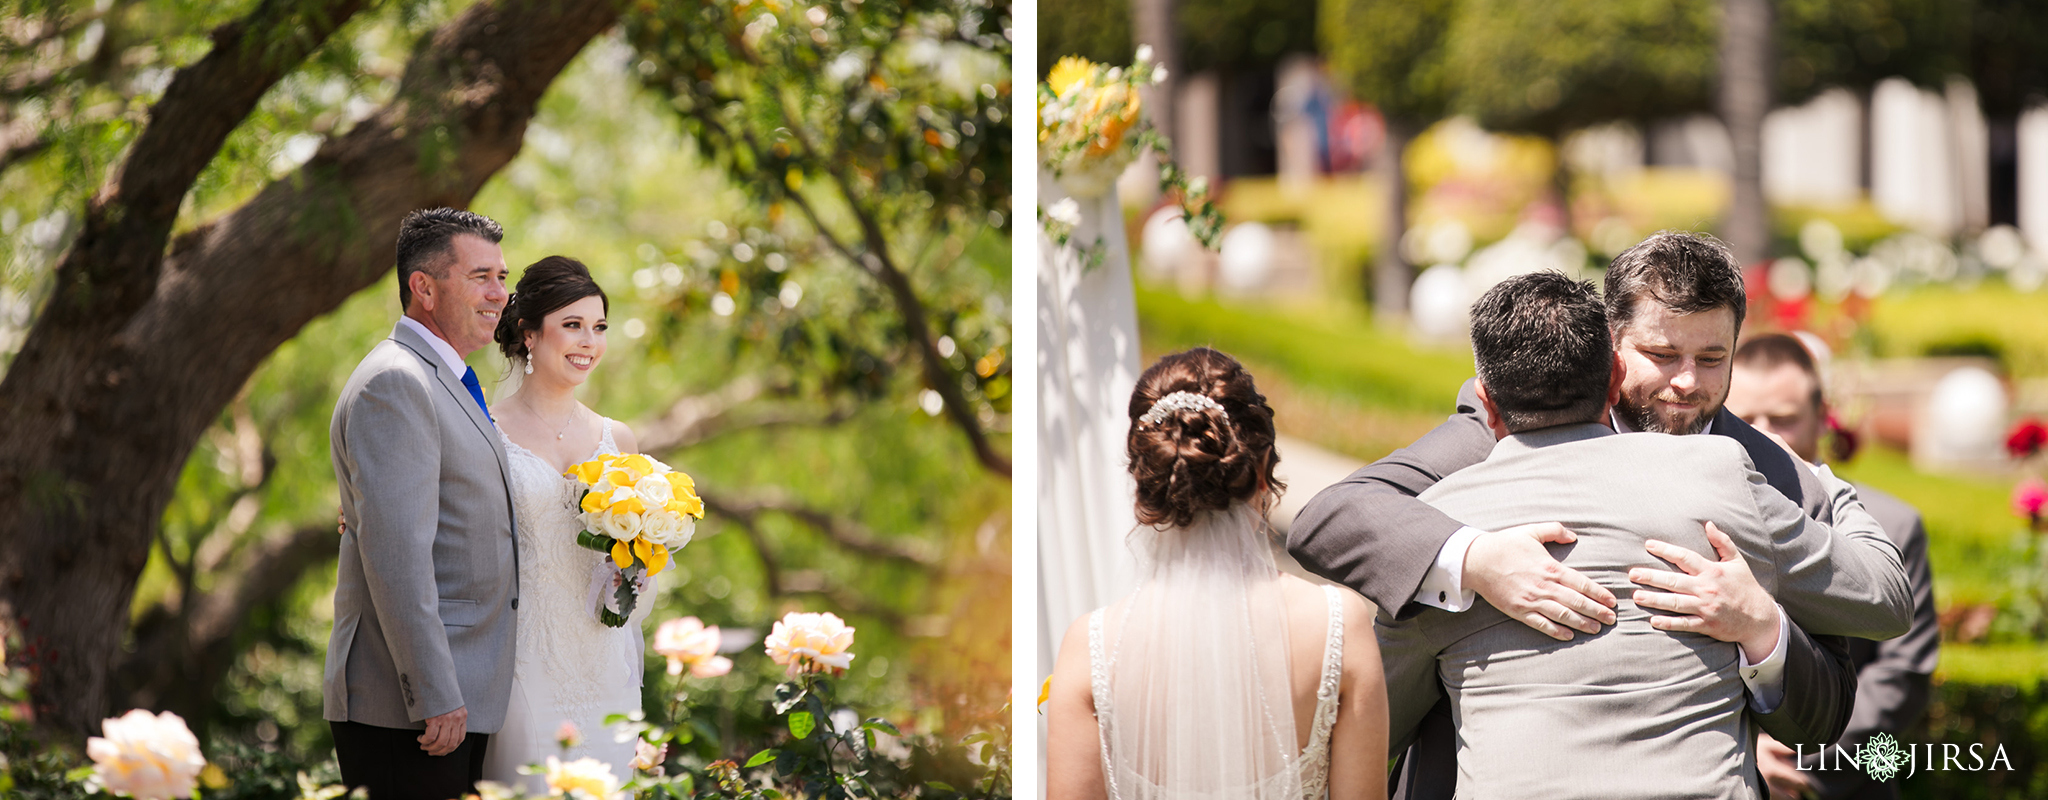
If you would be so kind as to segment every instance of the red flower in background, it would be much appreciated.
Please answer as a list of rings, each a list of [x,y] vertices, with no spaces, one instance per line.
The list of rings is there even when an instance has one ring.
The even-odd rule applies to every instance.
[[[2012,499],[2012,506],[2015,513],[2034,522],[2040,521],[2044,507],[2048,507],[2048,483],[2044,483],[2040,478],[2030,477],[2016,486]]]
[[[2006,449],[2013,458],[2025,458],[2035,454],[2048,442],[2048,426],[2044,426],[2040,420],[2035,418],[2027,418],[2016,424],[2006,440]]]

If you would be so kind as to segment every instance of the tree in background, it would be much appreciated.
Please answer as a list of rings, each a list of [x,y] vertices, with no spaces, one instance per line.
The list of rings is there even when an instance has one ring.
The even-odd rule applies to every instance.
[[[1459,0],[1404,2],[1400,0],[1321,0],[1318,27],[1333,81],[1352,96],[1377,107],[1386,120],[1387,133],[1378,168],[1387,184],[1384,233],[1375,255],[1376,262],[1368,288],[1375,313],[1387,321],[1405,316],[1413,271],[1400,252],[1399,242],[1407,229],[1408,184],[1402,159],[1409,141],[1447,112],[1453,91],[1449,69],[1449,34]]]
[[[1558,146],[1571,131],[1619,119],[1644,124],[1653,119],[1707,110],[1715,67],[1712,39],[1716,21],[1713,7],[1702,2],[1672,3],[1649,0],[1537,3],[1514,0],[1466,0],[1459,8],[1449,39],[1448,67],[1455,111],[1470,114],[1488,130],[1539,135]],[[1570,230],[1570,173],[1559,146],[1554,190]]]
[[[1733,158],[1731,206],[1723,221],[1721,235],[1739,265],[1757,264],[1769,256],[1768,208],[1762,187],[1762,142],[1764,117],[1771,108],[1775,53],[1772,40],[1773,14],[1770,0],[1723,0],[1720,30],[1719,71],[1716,106],[1729,134]]]

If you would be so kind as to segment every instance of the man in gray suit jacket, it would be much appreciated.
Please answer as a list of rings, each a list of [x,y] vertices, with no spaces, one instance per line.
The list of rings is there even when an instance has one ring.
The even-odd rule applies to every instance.
[[[1613,593],[1551,557],[1538,542],[1565,542],[1570,534],[1553,522],[1490,532],[1472,527],[1414,498],[1437,481],[1484,459],[1494,446],[1486,414],[1470,381],[1458,397],[1458,413],[1413,444],[1354,473],[1311,500],[1290,530],[1289,550],[1309,571],[1359,590],[1386,612],[1405,617],[1429,606],[1456,611],[1470,606],[1476,594],[1523,623],[1563,640],[1613,622]],[[1830,494],[1779,445],[1719,407],[1728,387],[1729,362],[1747,305],[1740,271],[1725,248],[1702,236],[1668,232],[1651,236],[1614,259],[1606,276],[1607,319],[1624,377],[1612,422],[1627,429],[1714,434],[1739,443],[1768,484],[1820,522],[1833,522]],[[1848,638],[1809,634],[1782,615],[1749,573],[1696,557],[1681,562],[1697,575],[1653,574],[1670,593],[1645,592],[1640,603],[1687,616],[1656,618],[1658,625],[1680,625],[1724,641],[1745,643],[1744,680],[1752,691],[1751,715],[1761,728],[1785,741],[1818,743],[1835,739],[1848,722],[1855,686]],[[1448,799],[1456,788],[1449,706],[1439,704],[1395,774],[1395,797]]]
[[[474,372],[461,359],[489,342],[507,298],[500,226],[481,215],[444,208],[412,213],[402,223],[396,252],[404,317],[358,366],[341,393],[331,424],[331,445],[345,523],[340,548],[334,619],[323,679],[324,717],[331,722],[344,784],[369,787],[373,800],[414,797],[441,800],[470,792],[481,773],[488,736],[503,725],[513,671],[517,599],[516,552],[506,456]]]
[[[1851,656],[1858,673],[1855,703],[1847,730],[1834,744],[1853,752],[1880,731],[1900,737],[1921,718],[1927,707],[1939,651],[1939,632],[1925,532],[1920,513],[1901,500],[1864,484],[1853,484],[1861,501],[1900,550],[1914,595],[1913,624],[1907,635],[1881,642],[1858,639],[1851,642]],[[1733,383],[1726,405],[1728,411],[1784,441],[1801,460],[1821,465],[1821,437],[1827,426],[1828,408],[1814,354],[1794,336],[1775,333],[1749,337],[1735,353]],[[1822,762],[1822,747],[1792,748],[1767,736],[1759,742],[1759,759],[1764,778],[1780,796],[1798,796],[1813,792],[1826,800],[1880,800],[1899,797],[1896,783],[1871,781],[1866,771]],[[1836,447],[1836,460],[1847,460],[1854,448]],[[1794,763],[1802,750],[1807,758]]]
[[[1733,555],[1808,631],[1882,638],[1905,631],[1910,603],[1896,549],[1879,534],[1828,531],[1763,482],[1738,445],[1724,438],[1616,435],[1607,412],[1622,387],[1600,303],[1591,286],[1545,272],[1512,278],[1486,294],[1473,308],[1473,343],[1482,399],[1500,442],[1484,461],[1434,484],[1421,498],[1455,517],[1496,529],[1542,519],[1567,521],[1577,539],[1557,547],[1564,562],[1620,594],[1616,625],[1583,640],[1559,640],[1519,623],[1486,604],[1460,614],[1431,607],[1400,621],[1382,613],[1377,626],[1386,667],[1392,745],[1397,752],[1431,706],[1439,680],[1448,693],[1458,733],[1458,793],[1478,797],[1756,797],[1759,793],[1736,645],[1650,623],[1652,614],[1631,600],[1629,586],[1660,566],[1644,551],[1676,554],[1667,544]],[[1863,513],[1846,487],[1832,487],[1837,513],[1849,518]]]

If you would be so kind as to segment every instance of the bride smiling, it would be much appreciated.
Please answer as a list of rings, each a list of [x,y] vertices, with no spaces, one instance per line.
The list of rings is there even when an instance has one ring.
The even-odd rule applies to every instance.
[[[648,595],[623,628],[604,627],[596,617],[594,582],[616,580],[618,572],[607,558],[574,544],[580,529],[575,506],[582,485],[563,475],[570,466],[605,453],[637,453],[633,431],[588,409],[574,395],[605,355],[608,298],[580,261],[551,255],[527,267],[502,315],[494,338],[521,377],[517,390],[494,405],[494,417],[506,442],[518,539],[519,605],[512,691],[504,728],[490,741],[483,776],[510,785],[523,783],[529,792],[546,792],[538,776],[519,776],[517,768],[560,754],[572,759],[588,756],[610,763],[614,776],[629,776],[634,744],[616,742],[602,724],[603,716],[637,710],[641,704],[643,621],[653,601]],[[564,755],[560,741],[573,742]]]

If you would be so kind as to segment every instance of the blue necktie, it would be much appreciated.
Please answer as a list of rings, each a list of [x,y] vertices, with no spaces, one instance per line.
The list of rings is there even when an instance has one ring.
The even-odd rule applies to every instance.
[[[479,381],[473,368],[465,368],[465,372],[461,380],[463,384],[494,426],[495,422],[489,413]]]

